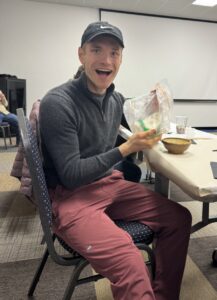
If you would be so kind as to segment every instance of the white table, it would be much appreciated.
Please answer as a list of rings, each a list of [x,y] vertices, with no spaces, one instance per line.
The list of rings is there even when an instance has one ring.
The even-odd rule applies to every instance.
[[[217,201],[217,179],[213,179],[212,171],[210,165],[210,161],[217,161],[217,152],[212,150],[217,150],[217,136],[190,128],[186,133],[187,137],[193,138],[196,143],[191,145],[186,152],[180,155],[168,153],[161,142],[152,149],[144,151],[147,164],[150,166],[151,170],[155,172],[155,190],[160,193],[166,196],[169,196],[169,181],[173,182],[183,190],[187,194],[196,200],[203,201],[202,220],[196,224],[192,226],[192,233],[211,223],[217,221],[217,217],[209,217],[209,203]],[[162,136],[165,137],[172,137],[177,136],[177,134],[172,133]]]
[[[204,132],[191,128],[187,128],[185,135],[177,135],[175,132],[175,124],[171,124],[171,132],[162,137],[175,137],[173,136],[185,137],[191,139],[196,143],[191,145],[185,153],[178,155],[168,153],[161,142],[152,149],[144,151],[145,159],[151,170],[155,172],[155,190],[165,196],[169,197],[169,182],[172,181],[178,186],[187,194],[196,200],[202,201],[202,217],[200,221],[192,226],[191,233],[193,233],[209,224],[217,221],[217,217],[213,216],[211,217],[209,213],[209,203],[217,201],[217,179],[213,179],[212,171],[210,165],[210,161],[217,161],[217,151],[212,151],[217,149],[217,136],[209,133]],[[123,138],[127,139],[132,133],[121,126],[119,133]],[[217,248],[213,251],[212,258],[214,266],[217,266]]]

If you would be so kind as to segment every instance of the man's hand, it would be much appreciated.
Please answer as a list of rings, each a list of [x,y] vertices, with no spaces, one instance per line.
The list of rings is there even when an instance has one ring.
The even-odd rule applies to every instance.
[[[152,129],[147,131],[142,132],[138,132],[134,134],[124,143],[119,146],[119,149],[123,157],[125,157],[132,153],[141,151],[145,149],[149,149],[153,147],[157,142],[161,140],[161,135],[153,137],[156,133],[156,130]]]

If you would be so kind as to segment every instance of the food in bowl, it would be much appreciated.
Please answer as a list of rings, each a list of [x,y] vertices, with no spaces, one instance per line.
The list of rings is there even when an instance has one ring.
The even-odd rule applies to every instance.
[[[176,154],[181,154],[185,152],[189,147],[191,143],[191,141],[190,139],[182,138],[176,138],[170,137],[172,138],[164,138],[162,141],[162,142],[164,146],[168,151],[169,153]]]

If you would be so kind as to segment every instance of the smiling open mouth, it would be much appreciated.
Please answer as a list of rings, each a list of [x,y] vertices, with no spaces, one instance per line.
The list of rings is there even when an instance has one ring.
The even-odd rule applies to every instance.
[[[96,70],[97,74],[102,75],[106,75],[107,76],[111,74],[113,72],[110,70],[106,70],[98,69]]]

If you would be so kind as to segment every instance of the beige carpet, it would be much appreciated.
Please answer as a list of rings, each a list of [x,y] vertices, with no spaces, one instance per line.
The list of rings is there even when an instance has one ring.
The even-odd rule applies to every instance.
[[[19,261],[30,259],[35,259],[41,257],[44,247],[45,246],[40,244],[42,237],[42,232],[37,212],[35,208],[23,195],[19,193],[19,181],[9,176],[10,169],[15,153],[8,151],[0,153],[0,263]],[[182,287],[180,300],[217,300],[217,294],[214,288],[200,270],[191,257],[188,256]],[[97,299],[100,300],[111,300],[112,298],[108,282],[104,279],[95,284]],[[191,211],[195,223],[201,216],[201,203],[194,201],[187,201],[182,204],[187,206]],[[212,224],[192,236],[192,238],[202,238],[206,236],[216,236],[217,224]],[[213,204],[212,212],[216,212],[216,204]],[[216,270],[216,281],[217,279],[217,268]],[[180,193],[180,191],[176,191],[175,193]]]
[[[182,286],[180,300],[216,300],[217,298],[217,294],[216,292],[200,271],[191,259],[192,258],[188,257],[187,260],[184,276]],[[97,299],[100,300],[113,300],[112,295],[110,289],[108,280],[104,279],[95,284],[96,286],[96,291]]]

